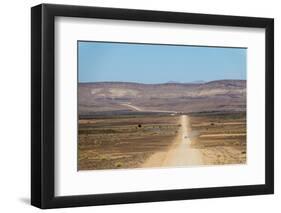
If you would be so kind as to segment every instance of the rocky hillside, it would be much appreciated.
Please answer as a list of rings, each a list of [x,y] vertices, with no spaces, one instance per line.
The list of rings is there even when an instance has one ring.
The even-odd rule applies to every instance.
[[[175,83],[153,84],[146,84],[122,82],[108,82],[86,83],[79,83],[78,89],[79,111],[79,115],[88,115],[98,113],[118,112],[143,111],[147,112],[152,111],[172,111],[185,113],[192,112],[219,111],[246,111],[246,80],[220,80],[203,83]]]

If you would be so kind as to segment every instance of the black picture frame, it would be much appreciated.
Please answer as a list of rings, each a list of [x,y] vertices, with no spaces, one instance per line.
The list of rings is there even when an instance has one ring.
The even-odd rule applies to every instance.
[[[264,18],[233,16],[201,14],[157,11],[105,8],[99,7],[73,6],[46,4],[42,4],[31,8],[31,204],[37,207],[45,209],[50,208],[71,207],[97,205],[129,203],[164,201],[175,200],[237,196],[268,194],[274,193],[274,20],[270,18]],[[185,189],[121,193],[65,196],[55,197],[54,192],[55,187],[54,152],[55,148],[54,144],[55,126],[55,105],[54,64],[55,56],[54,52],[55,48],[54,39],[54,21],[57,16],[109,19],[154,22],[191,24],[264,28],[266,33],[265,64],[266,103],[265,154],[265,184],[260,185],[230,186],[209,188]]]

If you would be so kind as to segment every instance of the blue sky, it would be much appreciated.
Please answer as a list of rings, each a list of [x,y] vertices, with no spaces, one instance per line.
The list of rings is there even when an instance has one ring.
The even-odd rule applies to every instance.
[[[137,44],[129,43],[97,42],[78,41],[78,72],[79,82],[92,82],[115,81],[127,82],[152,83],[165,83],[171,81],[186,83],[186,82],[203,81],[208,81],[224,79],[246,79],[246,57],[247,49],[243,48],[227,48],[211,47],[189,46]]]

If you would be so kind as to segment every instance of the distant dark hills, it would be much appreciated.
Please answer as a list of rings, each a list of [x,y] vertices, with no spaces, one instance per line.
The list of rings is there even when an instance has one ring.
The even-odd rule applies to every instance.
[[[246,80],[219,80],[217,81],[205,82],[183,83],[171,82],[160,84],[147,84],[124,82],[107,82],[85,83],[79,83],[78,88],[79,115],[90,115],[108,113],[118,114],[119,113],[144,112],[174,112],[185,113],[198,112],[221,111],[225,111],[238,112],[246,110]]]

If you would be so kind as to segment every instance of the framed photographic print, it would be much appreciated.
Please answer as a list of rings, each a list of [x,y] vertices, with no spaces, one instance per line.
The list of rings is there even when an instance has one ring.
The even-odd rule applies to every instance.
[[[31,8],[31,19],[32,59],[31,68],[32,84],[31,197],[32,205],[42,208],[51,208],[159,201],[265,194],[272,194],[274,190],[274,25],[273,19],[265,18],[229,16],[172,12],[42,4]]]

